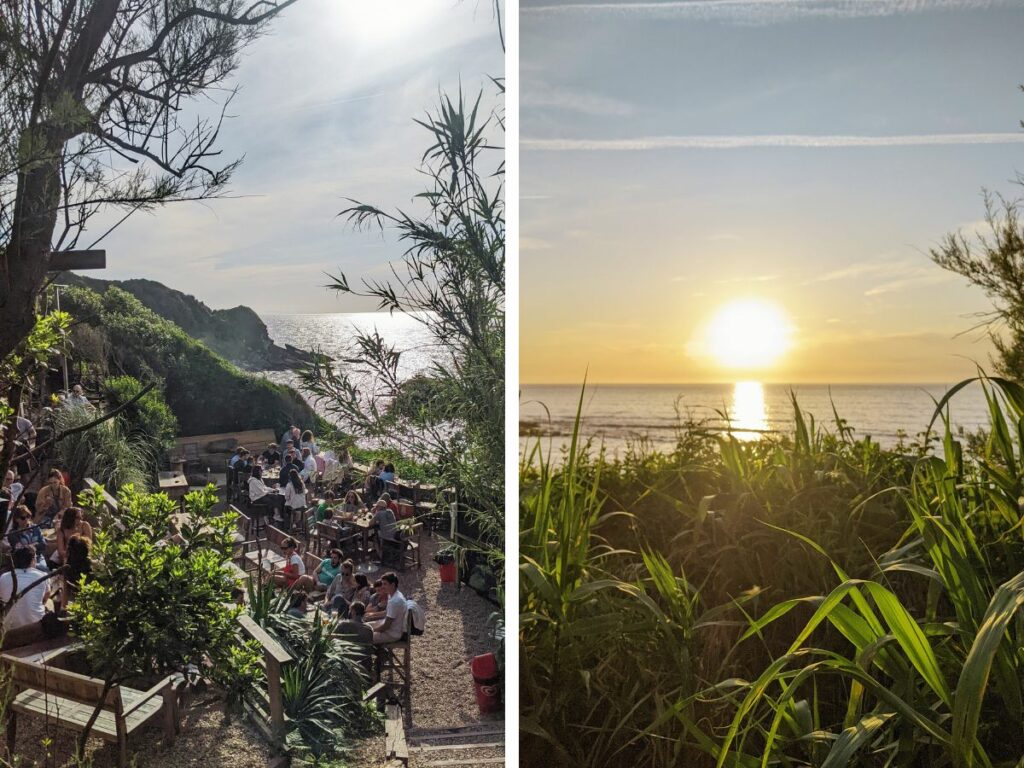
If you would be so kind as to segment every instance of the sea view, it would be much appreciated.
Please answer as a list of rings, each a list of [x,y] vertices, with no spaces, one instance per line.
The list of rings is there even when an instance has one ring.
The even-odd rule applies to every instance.
[[[288,344],[302,349],[321,352],[333,358],[339,367],[354,367],[352,361],[358,352],[354,343],[355,334],[360,331],[369,332],[376,330],[386,342],[393,345],[402,353],[398,370],[399,376],[405,379],[426,368],[430,364],[433,339],[421,324],[411,315],[397,313],[393,315],[383,312],[363,312],[358,313],[290,314],[267,314],[261,316],[273,341],[280,345]],[[263,375],[274,382],[292,385],[301,391],[298,375],[292,371],[267,371]]]
[[[612,453],[621,452],[630,443],[644,438],[652,448],[669,449],[675,445],[675,433],[681,423],[690,419],[715,427],[724,427],[728,418],[740,439],[753,439],[766,432],[787,432],[792,429],[793,413],[789,393],[794,392],[803,411],[812,414],[818,423],[835,432],[833,409],[855,430],[855,437],[870,436],[887,448],[896,445],[902,434],[911,439],[926,428],[934,413],[936,403],[952,385],[932,384],[875,384],[801,385],[767,384],[749,381],[732,384],[626,385],[588,385],[583,401],[583,434],[603,444]],[[520,397],[520,449],[529,445],[537,434],[549,439],[556,449],[569,443],[580,398],[580,387],[571,385],[523,385]],[[971,384],[952,398],[950,412],[953,425],[971,431],[987,423],[987,409],[980,385]]]

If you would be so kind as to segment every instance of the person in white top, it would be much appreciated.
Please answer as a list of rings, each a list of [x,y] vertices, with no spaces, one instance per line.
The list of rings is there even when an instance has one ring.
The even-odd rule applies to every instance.
[[[16,477],[13,470],[7,470],[0,493],[2,497],[8,499],[8,512],[13,511],[21,497],[24,487],[21,483],[16,481]],[[8,517],[8,522],[7,527],[10,528],[10,517]],[[8,533],[5,529],[4,534]]]
[[[382,585],[388,597],[385,616],[382,621],[372,623],[374,644],[390,643],[401,639],[405,631],[407,605],[405,597],[398,589],[398,576],[393,572],[387,572],[382,577]]]
[[[300,473],[300,476],[304,483],[308,483],[315,474],[317,469],[315,460],[309,448],[302,448],[302,455],[303,469]]]
[[[289,472],[289,477],[283,488],[285,504],[286,509],[291,513],[292,526],[300,519],[306,506],[306,488],[297,469],[293,467]]]
[[[268,487],[262,479],[262,469],[258,464],[253,467],[252,474],[249,479],[248,485],[250,504],[265,507],[272,510],[274,519],[279,521],[283,520],[283,511],[285,503],[285,497],[275,488]]]
[[[3,631],[7,632],[41,622],[46,614],[45,602],[51,597],[49,586],[49,574],[33,567],[36,561],[34,549],[31,545],[13,550],[12,556],[14,571],[9,571],[0,575],[0,600],[5,604],[15,595],[31,587],[28,591],[10,607],[3,621]]]
[[[92,408],[91,403],[85,395],[82,386],[76,383],[68,395],[64,399],[64,404],[71,407],[79,407]]]

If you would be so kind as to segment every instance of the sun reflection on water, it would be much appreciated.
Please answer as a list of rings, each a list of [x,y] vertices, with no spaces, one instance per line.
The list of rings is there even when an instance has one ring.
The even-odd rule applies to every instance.
[[[735,382],[729,415],[733,434],[737,439],[747,441],[759,439],[769,429],[768,416],[763,385],[756,381]]]

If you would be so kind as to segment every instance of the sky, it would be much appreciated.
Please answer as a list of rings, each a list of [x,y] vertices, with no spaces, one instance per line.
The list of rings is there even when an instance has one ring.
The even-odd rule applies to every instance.
[[[233,81],[241,88],[230,107],[220,143],[225,158],[245,157],[230,186],[231,199],[176,204],[133,216],[99,245],[107,250],[107,270],[90,275],[109,279],[150,278],[191,294],[216,309],[246,304],[260,313],[349,312],[375,309],[373,303],[325,290],[329,275],[344,270],[350,279],[387,277],[387,264],[399,259],[404,247],[393,237],[354,230],[338,216],[351,197],[384,208],[417,211],[412,197],[426,188],[418,165],[431,140],[427,131],[413,122],[435,107],[442,92],[457,96],[459,86],[473,99],[483,89],[485,104],[497,105],[496,90],[488,77],[504,75],[503,57],[492,4],[482,0],[391,0],[387,3],[345,0],[302,0],[282,13],[265,36],[249,47]],[[97,235],[119,217],[108,213],[91,228]],[[90,244],[88,234],[79,241],[79,248]]]
[[[990,365],[991,345],[983,333],[969,331],[992,305],[982,292],[931,263],[927,253],[950,231],[984,232],[982,189],[1020,198],[1024,191],[1013,179],[1024,167],[1024,45],[1024,3],[996,0],[704,0],[589,3],[522,0],[520,13],[521,67],[520,379],[524,383],[640,382],[713,382],[752,378],[768,382],[952,382]],[[708,330],[720,308],[736,300],[769,303],[785,316],[786,352],[764,367],[727,368],[707,348]]]

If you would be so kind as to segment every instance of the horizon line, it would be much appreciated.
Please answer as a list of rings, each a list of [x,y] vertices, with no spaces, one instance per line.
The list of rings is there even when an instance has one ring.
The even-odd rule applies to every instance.
[[[520,14],[533,15],[612,13],[650,18],[676,18],[731,22],[739,24],[765,25],[799,19],[827,19],[846,20],[919,14],[931,11],[949,12],[1013,8],[1017,7],[1012,0],[930,0],[929,5],[915,0],[667,0],[663,2],[583,2],[520,6]]]
[[[539,151],[645,151],[675,149],[705,149],[720,150],[754,148],[830,149],[835,148],[879,148],[917,146],[954,146],[1010,144],[1024,143],[1024,133],[989,132],[983,133],[901,134],[885,136],[872,136],[845,134],[820,134],[708,135],[656,136],[621,139],[547,139],[520,138],[520,149]]]
[[[955,381],[938,380],[930,381],[813,381],[791,382],[766,382],[750,378],[718,381],[662,382],[639,381],[629,382],[589,381],[585,383],[555,382],[519,382],[520,387],[573,387],[577,388],[599,386],[632,387],[677,387],[706,386],[733,386],[739,383],[757,383],[763,386],[884,386],[888,385],[901,386],[953,386],[967,379],[962,378]],[[971,380],[977,377],[966,377]]]

